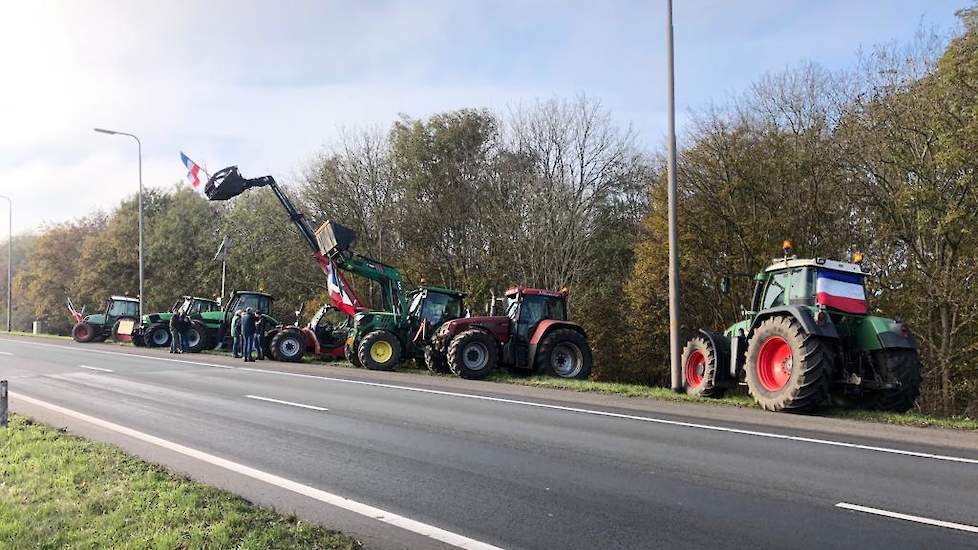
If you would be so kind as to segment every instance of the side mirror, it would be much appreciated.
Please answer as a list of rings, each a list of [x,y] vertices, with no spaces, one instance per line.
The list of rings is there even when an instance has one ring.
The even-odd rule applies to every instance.
[[[729,294],[731,287],[731,278],[728,276],[723,276],[720,281],[720,292],[723,294]]]

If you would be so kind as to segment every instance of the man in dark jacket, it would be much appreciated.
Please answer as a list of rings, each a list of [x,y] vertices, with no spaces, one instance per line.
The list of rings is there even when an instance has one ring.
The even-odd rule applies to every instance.
[[[255,328],[255,336],[254,343],[258,360],[264,360],[264,343],[266,328],[266,322],[264,316],[259,312],[254,312]]]
[[[242,310],[238,309],[233,314],[231,321],[232,347],[232,356],[235,358],[239,358],[242,356],[241,349],[242,342],[241,325]]]
[[[240,322],[243,339],[243,348],[244,362],[253,362],[252,353],[254,346],[256,328],[254,310],[250,306],[242,317]]]
[[[174,307],[171,313],[172,314],[169,320],[169,326],[171,338],[170,339],[170,349],[169,353],[179,353],[180,345],[180,322],[178,308]]]
[[[188,312],[181,312],[180,326],[181,344],[182,352],[190,352],[189,335],[192,325]]]

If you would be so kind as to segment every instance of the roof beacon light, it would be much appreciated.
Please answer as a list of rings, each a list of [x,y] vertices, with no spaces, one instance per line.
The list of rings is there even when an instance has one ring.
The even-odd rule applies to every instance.
[[[863,262],[864,258],[864,254],[861,252],[854,252],[852,255],[852,259],[853,263],[857,264],[861,264]]]
[[[782,246],[783,247],[783,251],[785,255],[786,256],[790,255],[793,247],[793,244],[791,240],[785,239]]]

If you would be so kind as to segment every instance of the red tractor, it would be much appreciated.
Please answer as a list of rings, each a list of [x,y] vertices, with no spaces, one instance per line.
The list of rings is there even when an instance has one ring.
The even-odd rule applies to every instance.
[[[309,353],[322,358],[343,359],[346,340],[350,332],[352,319],[329,304],[324,304],[305,326],[292,325],[276,327],[270,339],[270,352],[276,360],[287,362],[300,362],[304,354]],[[297,317],[302,313],[297,311]]]
[[[427,367],[434,372],[452,371],[457,376],[470,379],[485,379],[500,365],[511,368],[524,369],[540,374],[549,374],[564,378],[587,379],[592,367],[592,352],[582,326],[568,320],[566,291],[556,292],[538,289],[516,287],[505,292],[506,314],[461,318],[447,321],[439,328],[425,352]]]

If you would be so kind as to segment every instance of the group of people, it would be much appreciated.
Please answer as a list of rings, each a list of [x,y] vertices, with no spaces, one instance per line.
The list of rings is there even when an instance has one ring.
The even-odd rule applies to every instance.
[[[260,312],[256,312],[251,306],[246,309],[235,311],[231,322],[232,340],[232,355],[236,358],[244,357],[244,362],[255,362],[254,353],[259,361],[264,359],[264,348],[263,344],[266,328],[265,318]]]
[[[188,313],[175,307],[170,318],[169,325],[171,336],[169,353],[180,353],[189,352],[189,331],[191,327],[191,320]]]

